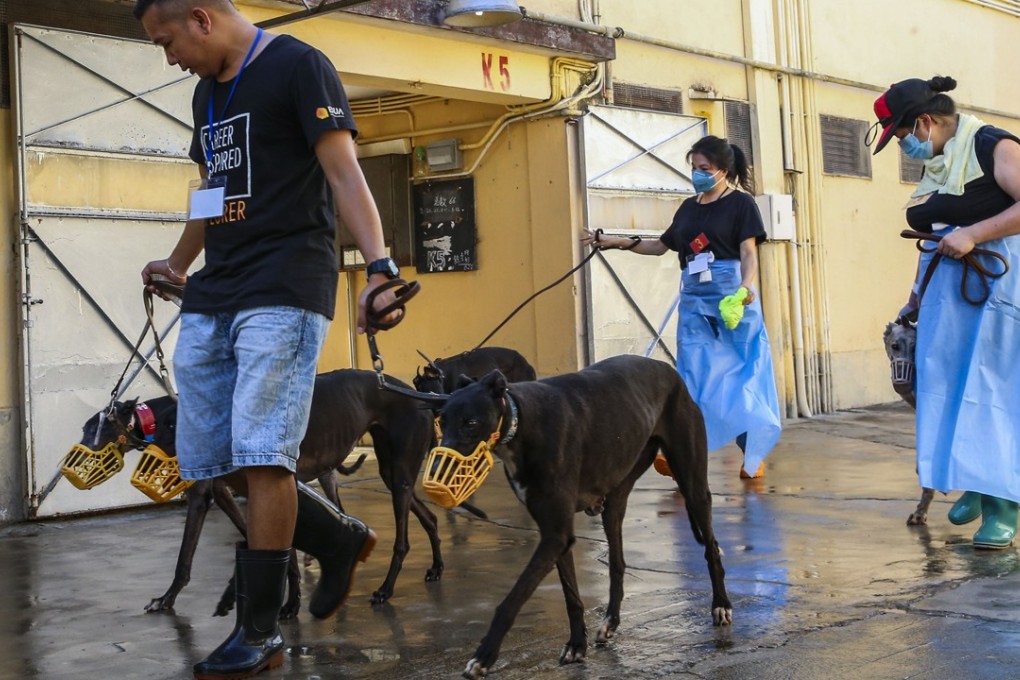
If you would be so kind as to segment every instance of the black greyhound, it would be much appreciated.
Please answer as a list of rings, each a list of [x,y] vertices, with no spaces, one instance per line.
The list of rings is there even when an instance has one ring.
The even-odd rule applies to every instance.
[[[503,639],[521,608],[554,565],[558,569],[570,624],[570,636],[560,656],[560,663],[578,662],[586,656],[587,642],[583,604],[578,592],[571,549],[575,541],[572,516],[581,510],[601,514],[609,547],[610,599],[596,642],[605,643],[618,628],[625,567],[622,545],[622,525],[629,493],[661,447],[683,496],[695,539],[704,546],[713,591],[712,616],[715,626],[731,624],[732,608],[724,587],[724,571],[711,523],[711,495],[707,478],[707,445],[703,417],[675,370],[666,363],[637,356],[618,356],[597,363],[579,372],[509,386],[503,375],[495,370],[480,381],[460,387],[447,398],[441,410],[442,446],[468,456],[498,431],[501,439],[493,451],[503,462],[510,485],[538,525],[541,542],[511,591],[497,608],[489,629],[467,666],[463,676],[473,680],[485,676],[494,666]]]
[[[449,394],[454,390],[461,374],[472,378],[479,378],[494,369],[499,369],[511,383],[536,379],[536,372],[524,356],[515,350],[501,347],[483,347],[461,353],[452,357],[431,360],[423,369],[419,369],[413,381],[416,391]]]
[[[358,441],[366,432],[371,435],[378,462],[380,476],[391,493],[396,526],[396,534],[389,573],[370,599],[374,603],[384,602],[392,596],[396,579],[408,550],[408,511],[413,512],[428,535],[434,560],[425,577],[426,581],[440,580],[444,569],[435,514],[413,493],[417,476],[434,435],[431,415],[418,401],[394,392],[380,389],[377,374],[355,369],[342,369],[317,376],[308,428],[298,459],[297,479],[305,481],[332,474],[342,464]],[[208,509],[213,502],[220,506],[241,532],[245,532],[244,519],[233,498],[231,488],[243,492],[243,477],[235,473],[225,477],[199,482],[188,489],[185,530],[172,584],[163,596],[153,599],[145,609],[150,612],[172,609],[178,594],[189,582],[193,558]],[[94,415],[84,426],[82,442],[97,450],[120,436],[122,430],[116,425],[132,422],[136,401],[115,403],[116,418],[106,418],[98,439],[95,432],[100,414]],[[176,405],[168,396],[146,402],[155,414],[157,426],[156,444],[169,455],[176,455],[173,431],[176,420]],[[282,614],[292,616],[298,608],[297,577],[291,581],[291,594]],[[228,590],[217,609],[216,614],[226,614],[233,602],[232,593]],[[387,375],[387,382],[409,389],[405,384]],[[125,451],[134,444],[125,443],[122,447]],[[481,515],[477,509],[465,508]]]

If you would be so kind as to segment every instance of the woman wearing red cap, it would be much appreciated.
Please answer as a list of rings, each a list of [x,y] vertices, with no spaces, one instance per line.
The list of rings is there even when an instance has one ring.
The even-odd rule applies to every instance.
[[[933,252],[922,252],[916,284],[904,313],[919,308],[916,352],[917,436],[918,471],[922,485],[944,491],[959,489],[968,491],[951,508],[948,519],[956,525],[983,518],[974,538],[974,547],[996,549],[1010,546],[1016,534],[1020,493],[1020,371],[1016,358],[1020,350],[1020,180],[1020,138],[956,110],[954,100],[944,93],[956,87],[954,78],[935,77],[929,80],[911,79],[894,84],[873,105],[882,130],[874,153],[881,151],[894,135],[906,155],[924,162],[924,173],[905,210],[909,227],[942,240],[921,242]],[[985,270],[983,274],[960,259],[969,254]],[[999,253],[1002,261],[979,250]]]

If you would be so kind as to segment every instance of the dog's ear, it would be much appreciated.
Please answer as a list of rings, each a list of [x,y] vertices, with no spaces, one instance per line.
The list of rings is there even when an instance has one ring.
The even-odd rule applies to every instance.
[[[896,322],[889,322],[886,326],[883,335],[884,340],[888,338],[892,332]]]
[[[123,414],[129,417],[132,412],[134,411],[139,399],[137,396],[136,398],[123,402],[116,402],[115,407],[118,414]]]
[[[460,373],[455,382],[455,390],[463,388],[476,382],[476,380],[467,375]]]
[[[424,410],[430,410],[437,412],[441,410],[445,404],[450,399],[450,395],[430,393],[421,393],[421,396],[413,397],[417,400],[421,402],[420,408]]]
[[[508,388],[508,384],[506,378],[502,372],[497,369],[495,369],[488,374],[481,381],[489,390],[492,395],[496,397],[502,397],[506,392]]]

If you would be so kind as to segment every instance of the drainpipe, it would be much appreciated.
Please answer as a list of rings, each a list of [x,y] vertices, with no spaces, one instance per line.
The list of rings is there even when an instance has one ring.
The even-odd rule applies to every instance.
[[[792,337],[794,368],[795,398],[799,416],[810,419],[813,415],[807,396],[807,382],[805,372],[805,350],[804,320],[799,262],[800,256],[799,245],[804,228],[803,220],[795,220],[796,230],[793,240],[788,244],[787,252],[791,284],[791,314],[793,321]],[[796,173],[793,146],[791,85],[788,76],[778,73],[779,84],[783,110],[780,117],[784,173]],[[776,33],[779,42],[777,52],[782,65],[789,66],[791,39],[795,37],[789,35],[788,18],[784,1],[776,4],[777,20],[779,29]]]

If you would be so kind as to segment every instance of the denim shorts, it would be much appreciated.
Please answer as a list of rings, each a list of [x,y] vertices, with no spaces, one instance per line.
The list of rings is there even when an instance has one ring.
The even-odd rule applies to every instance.
[[[212,478],[245,466],[279,466],[295,472],[300,445],[307,428],[318,359],[330,320],[321,314],[293,307],[273,306],[219,314],[183,313],[173,363],[179,396],[177,418],[176,445],[182,478],[195,480]]]

